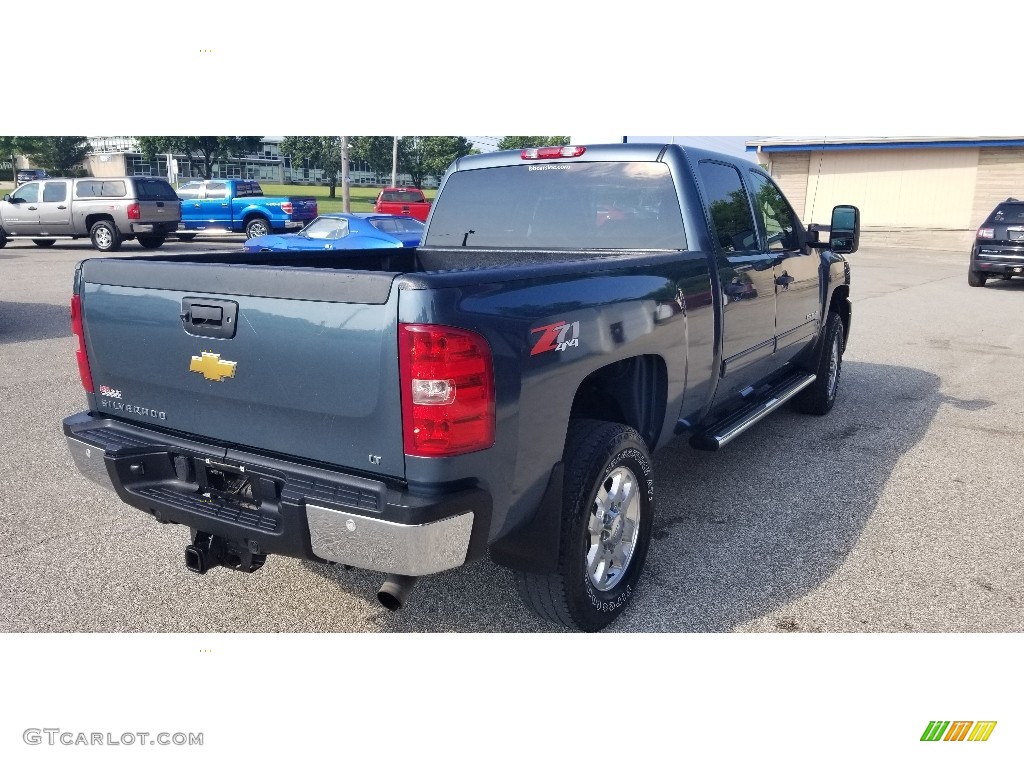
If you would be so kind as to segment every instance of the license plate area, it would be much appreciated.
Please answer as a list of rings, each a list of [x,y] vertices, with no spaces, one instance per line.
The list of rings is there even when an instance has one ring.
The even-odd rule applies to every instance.
[[[207,458],[202,460],[193,459],[191,463],[199,497],[212,502],[219,501],[242,509],[258,512],[267,505],[275,509],[279,503],[282,483],[276,479],[251,470],[247,470],[245,466],[230,464]]]
[[[1024,229],[1008,229],[1007,231],[1008,239],[1012,241],[1024,241]]]

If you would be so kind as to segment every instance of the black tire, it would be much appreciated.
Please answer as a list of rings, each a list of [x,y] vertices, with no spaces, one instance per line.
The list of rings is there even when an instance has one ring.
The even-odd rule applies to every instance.
[[[648,450],[641,436],[632,428],[618,423],[582,419],[570,422],[564,453],[563,515],[557,573],[551,574],[517,573],[517,587],[526,605],[541,618],[570,629],[597,632],[616,619],[626,608],[637,588],[649,546],[654,513],[652,467]],[[599,516],[598,496],[602,496],[609,509],[603,517]],[[611,498],[621,493],[625,496],[616,505]]]
[[[163,235],[138,235],[137,238],[139,245],[145,249],[155,249],[160,247],[165,243],[166,237]]]
[[[8,241],[7,238],[2,235],[0,235],[0,248],[1,248],[5,247]]]
[[[815,368],[816,380],[793,398],[793,406],[798,412],[815,415],[825,415],[832,409],[837,395],[842,365],[842,356],[845,343],[845,331],[841,318],[836,312],[830,311],[828,314],[821,343],[818,349]]]
[[[262,217],[255,217],[247,222],[245,230],[247,239],[251,239],[271,234],[272,230],[267,219]]]
[[[987,276],[980,272],[968,269],[968,285],[972,287],[982,287],[986,284]]]
[[[120,249],[122,238],[115,224],[109,220],[100,220],[94,224],[90,229],[90,239],[94,248],[102,252],[113,252]]]
[[[56,239],[33,239],[33,243],[37,246],[42,247],[51,247],[56,243]]]
[[[178,239],[185,242],[189,242],[193,241],[196,237],[196,233],[180,233],[176,235]]]

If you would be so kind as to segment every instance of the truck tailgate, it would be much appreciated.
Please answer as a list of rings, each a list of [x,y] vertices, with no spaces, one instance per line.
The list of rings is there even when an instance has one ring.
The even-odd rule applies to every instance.
[[[316,198],[312,197],[289,196],[287,199],[291,204],[293,218],[300,219],[312,219],[316,217],[318,212],[318,207]]]
[[[144,223],[167,222],[178,222],[181,218],[179,202],[151,201],[140,200],[139,204],[140,210],[139,221]]]
[[[82,262],[79,284],[88,355],[100,413],[203,437],[214,441],[396,477],[405,476],[397,347],[397,287],[393,288],[395,273],[286,267],[95,259]],[[231,287],[231,294],[218,291],[220,285]]]

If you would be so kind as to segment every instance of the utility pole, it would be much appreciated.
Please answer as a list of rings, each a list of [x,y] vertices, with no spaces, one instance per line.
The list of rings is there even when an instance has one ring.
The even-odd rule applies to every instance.
[[[399,136],[393,136],[393,154],[392,165],[391,186],[393,187],[397,186],[398,151]]]
[[[343,211],[346,213],[351,213],[351,205],[349,171],[349,148],[347,136],[341,136],[341,163]]]

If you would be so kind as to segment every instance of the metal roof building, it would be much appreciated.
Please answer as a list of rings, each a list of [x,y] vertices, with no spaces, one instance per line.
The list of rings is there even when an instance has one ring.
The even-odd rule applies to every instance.
[[[995,205],[1010,196],[1024,198],[1024,136],[984,137],[773,137],[748,140],[745,147],[770,171],[804,222],[828,223],[832,206],[839,203],[857,204],[862,212],[863,243],[936,247],[966,251],[973,241],[975,230]]]

